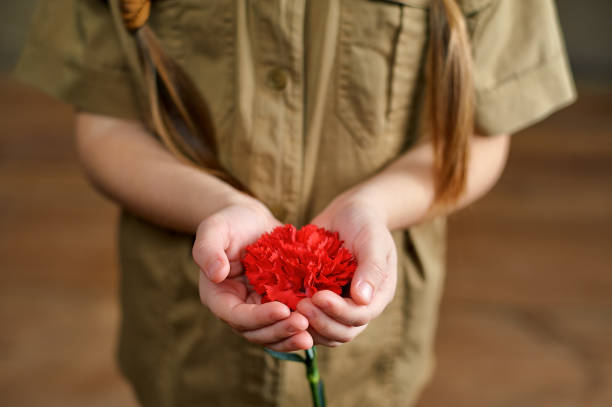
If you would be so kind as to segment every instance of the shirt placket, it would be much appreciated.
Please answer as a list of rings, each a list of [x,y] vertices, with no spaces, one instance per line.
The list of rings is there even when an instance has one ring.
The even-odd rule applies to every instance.
[[[253,118],[253,145],[254,155],[251,178],[259,198],[267,204],[278,219],[288,223],[296,223],[303,157],[304,63],[303,44],[305,7],[305,0],[257,0],[252,3],[252,34],[254,39],[255,87]]]

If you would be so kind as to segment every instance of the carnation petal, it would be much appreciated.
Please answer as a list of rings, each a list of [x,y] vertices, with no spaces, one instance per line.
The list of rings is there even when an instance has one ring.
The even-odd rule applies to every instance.
[[[312,296],[318,291],[329,290],[340,295],[350,282],[357,266],[357,261],[348,249],[344,248],[337,232],[331,232],[313,225],[307,225],[299,230],[289,224],[276,228],[272,231],[263,235],[254,243],[246,247],[245,254],[242,260],[247,278],[255,291],[262,295],[262,301],[280,301],[294,310],[301,299]]]

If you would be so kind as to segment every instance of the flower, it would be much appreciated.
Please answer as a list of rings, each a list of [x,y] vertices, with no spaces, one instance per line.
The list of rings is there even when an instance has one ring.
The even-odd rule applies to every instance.
[[[298,231],[293,225],[288,224],[276,228],[269,233],[264,234],[254,243],[246,247],[246,252],[242,260],[246,276],[255,291],[262,295],[262,302],[279,301],[294,310],[301,299],[312,296],[320,290],[329,290],[340,295],[350,282],[357,267],[357,261],[349,250],[341,246],[343,241],[339,240],[337,232],[331,232],[313,225],[307,225]]]

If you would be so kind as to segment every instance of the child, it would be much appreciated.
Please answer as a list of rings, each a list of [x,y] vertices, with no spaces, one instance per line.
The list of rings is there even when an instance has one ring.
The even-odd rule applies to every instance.
[[[216,0],[101,1],[43,0],[35,17],[32,32],[16,72],[21,79],[77,106],[76,132],[80,159],[93,184],[123,207],[120,223],[121,293],[122,319],[119,352],[120,365],[143,406],[307,406],[310,400],[302,366],[273,360],[262,351],[264,346],[284,352],[320,345],[319,360],[330,406],[412,406],[431,373],[433,336],[444,271],[445,215],[471,203],[491,189],[504,167],[510,135],[573,101],[575,94],[552,0]],[[299,303],[296,312],[277,302],[262,304],[247,287],[239,261],[242,248],[263,233],[282,223],[313,223],[337,231],[360,262],[347,299],[325,291]],[[155,114],[157,99],[167,78],[152,76],[150,33],[156,33],[166,54],[186,71],[210,108],[221,166],[253,195],[185,161],[158,130],[159,142],[148,128],[159,129],[160,117],[168,123],[173,116]]]

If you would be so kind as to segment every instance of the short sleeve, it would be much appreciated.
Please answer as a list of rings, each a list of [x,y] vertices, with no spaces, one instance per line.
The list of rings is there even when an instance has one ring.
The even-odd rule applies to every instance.
[[[477,131],[484,135],[514,133],[544,118],[575,100],[576,94],[555,7],[553,0],[493,0],[474,17],[472,39],[474,58],[476,105],[475,119]]]
[[[140,103],[133,78],[124,56],[109,7],[104,0],[41,0],[34,14],[27,40],[14,72],[16,79],[33,86],[84,111],[124,118],[141,118]]]

